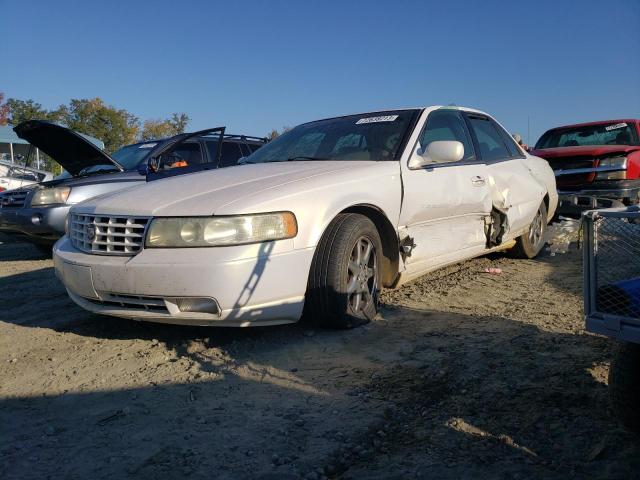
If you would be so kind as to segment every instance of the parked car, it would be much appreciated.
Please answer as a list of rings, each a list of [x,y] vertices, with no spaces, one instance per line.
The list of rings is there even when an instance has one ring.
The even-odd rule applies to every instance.
[[[14,189],[53,179],[53,173],[28,167],[5,161],[0,160],[0,192]]]
[[[236,164],[239,158],[246,156],[265,143],[265,139],[235,135],[224,135],[224,127],[177,135],[169,138],[146,141],[126,146],[109,155],[81,135],[67,128],[46,121],[27,121],[15,127],[16,133],[56,160],[67,172],[54,180],[0,194],[0,231],[20,236],[50,251],[52,244],[64,234],[65,219],[71,206],[88,198],[142,184],[148,181],[179,173],[187,173],[200,169],[217,168]],[[147,177],[149,162],[156,167]],[[171,168],[175,165],[186,165],[185,168]],[[224,140],[219,147],[220,134]]]
[[[531,154],[547,159],[554,170],[560,195],[559,213],[570,215],[578,215],[584,210],[596,208],[619,207],[638,204],[640,196],[640,119],[622,119],[579,124],[554,128],[544,133],[537,142]]]
[[[106,195],[71,208],[67,233],[54,247],[54,268],[74,301],[86,310],[109,315],[159,322],[235,326],[271,325],[298,321],[306,305],[308,317],[320,326],[346,328],[362,324],[376,315],[379,288],[394,287],[439,267],[500,249],[513,248],[521,257],[534,258],[544,245],[544,233],[558,203],[553,172],[546,161],[523,152],[508,133],[487,114],[465,108],[433,107],[356,114],[306,123],[283,134],[243,160],[238,167],[181,176]]]

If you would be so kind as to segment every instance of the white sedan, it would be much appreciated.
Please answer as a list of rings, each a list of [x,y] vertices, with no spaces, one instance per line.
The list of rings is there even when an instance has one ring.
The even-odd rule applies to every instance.
[[[376,316],[379,288],[394,288],[431,270],[490,252],[512,248],[521,257],[534,258],[544,246],[545,229],[558,204],[554,175],[546,161],[524,152],[495,120],[480,111],[456,107],[429,107],[357,114],[305,123],[284,134],[241,161],[238,167],[195,173],[144,184],[89,200],[72,208],[66,234],[54,247],[55,269],[75,303],[92,312],[141,320],[185,324],[235,326],[270,325],[297,322],[303,314],[319,326],[347,328],[366,322]]]

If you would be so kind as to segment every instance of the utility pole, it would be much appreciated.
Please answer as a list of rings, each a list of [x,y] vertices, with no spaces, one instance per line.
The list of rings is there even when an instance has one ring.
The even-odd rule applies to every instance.
[[[531,145],[530,140],[530,117],[528,114],[527,119],[527,145]]]

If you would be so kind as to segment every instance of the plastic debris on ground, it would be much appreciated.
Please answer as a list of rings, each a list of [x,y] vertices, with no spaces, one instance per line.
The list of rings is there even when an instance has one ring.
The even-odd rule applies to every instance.
[[[546,240],[548,245],[547,249],[553,257],[557,254],[564,254],[569,251],[569,247],[572,242],[578,242],[580,233],[581,223],[581,219],[574,219],[560,216],[558,221],[554,222],[548,226],[546,234]]]

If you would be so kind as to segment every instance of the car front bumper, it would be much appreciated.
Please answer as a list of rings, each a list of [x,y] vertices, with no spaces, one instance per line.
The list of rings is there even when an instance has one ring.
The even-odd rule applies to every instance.
[[[15,234],[27,237],[28,240],[52,243],[64,235],[65,223],[66,218],[72,205],[57,205],[59,206],[33,208],[29,207],[7,208],[0,208],[0,231],[11,234]]]
[[[109,256],[88,254],[75,249],[65,235],[53,248],[56,275],[62,280],[72,300],[85,309],[96,313],[139,320],[167,323],[215,326],[262,326],[297,322],[302,313],[309,270],[313,255],[313,249],[293,250],[293,241],[285,240],[271,243],[232,247],[177,249],[144,249],[135,256]],[[215,312],[182,311],[179,306],[182,299],[209,298],[218,306]]]
[[[595,209],[608,208],[616,208],[638,204],[640,197],[640,181],[636,180],[623,181],[618,185],[611,185],[609,188],[601,183],[576,191],[568,190],[564,191],[560,189],[559,195],[558,214],[580,215],[583,211]]]

